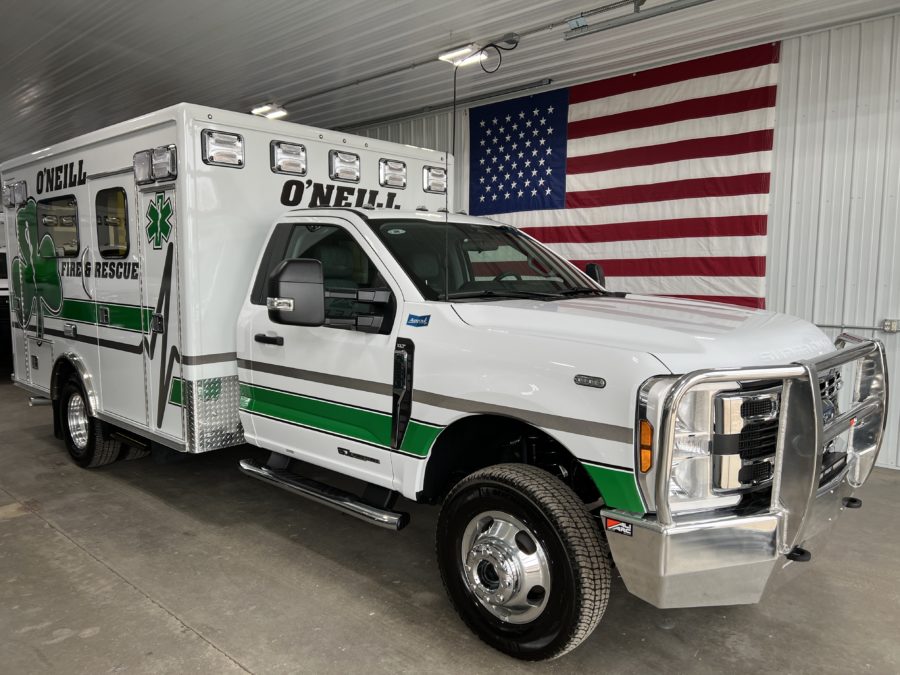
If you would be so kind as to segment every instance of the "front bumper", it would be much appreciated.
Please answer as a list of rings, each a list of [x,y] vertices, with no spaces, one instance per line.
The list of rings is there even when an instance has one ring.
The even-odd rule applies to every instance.
[[[752,515],[738,515],[731,511],[673,516],[666,501],[669,471],[659,471],[656,514],[641,515],[611,509],[600,511],[613,558],[629,591],[657,607],[665,608],[758,603],[771,579],[792,564],[785,556],[800,545],[814,552],[844,508],[845,500],[867,479],[881,445],[887,406],[887,380],[883,347],[878,343],[842,336],[843,342],[854,342],[853,346],[815,360],[784,367],[777,376],[784,379],[785,402],[775,459],[775,473],[768,507]],[[881,386],[861,391],[848,411],[824,425],[818,387],[818,373],[853,362],[874,372]],[[818,484],[825,445],[842,436],[848,447],[848,465],[824,487]],[[699,382],[744,378],[749,371],[703,371],[686,375],[673,385],[667,407],[675,411],[682,395]],[[667,421],[664,414],[661,428],[665,434]],[[766,369],[764,377],[771,377],[773,369]]]
[[[602,510],[603,523],[610,519],[631,525],[631,536],[615,531],[607,531],[612,554],[629,592],[660,608],[669,608],[756,603],[760,600],[771,579],[792,563],[786,559],[779,546],[784,537],[785,512],[771,511],[751,516],[728,516],[716,518],[686,517],[666,527],[652,519],[616,510]],[[803,546],[814,552],[844,507],[842,501],[853,493],[844,472],[835,483],[818,494],[807,517]]]

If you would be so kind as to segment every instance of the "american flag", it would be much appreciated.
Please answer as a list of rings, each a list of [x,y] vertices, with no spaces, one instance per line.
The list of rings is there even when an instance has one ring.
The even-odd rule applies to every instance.
[[[766,239],[779,43],[758,46],[471,109],[469,193],[470,214],[488,215],[521,228],[582,268],[589,262],[599,262],[606,272],[608,286],[615,290],[701,299],[755,307],[764,307]]]

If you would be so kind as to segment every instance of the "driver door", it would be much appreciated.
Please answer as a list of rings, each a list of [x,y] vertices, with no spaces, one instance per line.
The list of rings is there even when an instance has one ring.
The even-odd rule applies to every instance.
[[[340,291],[344,297],[361,288],[390,289],[392,301],[379,307],[345,298],[325,298],[326,326],[309,327],[279,324],[270,321],[265,303],[266,281],[258,281],[242,324],[250,359],[238,359],[241,370],[241,415],[245,428],[252,429],[258,445],[389,488],[393,479],[391,441],[393,364],[398,325],[397,320],[398,288],[353,224],[341,218],[299,218],[277,226],[258,273],[265,279],[282,260],[293,258],[315,259],[321,261],[326,293]],[[378,332],[364,332],[353,327],[357,315],[381,315],[383,324]]]

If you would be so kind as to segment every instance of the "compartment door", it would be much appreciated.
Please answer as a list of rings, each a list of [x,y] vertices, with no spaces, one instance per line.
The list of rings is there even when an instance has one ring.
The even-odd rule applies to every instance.
[[[90,180],[90,197],[93,217],[91,223],[91,284],[96,304],[97,338],[101,407],[105,412],[145,426],[147,422],[144,351],[143,310],[141,295],[141,274],[137,236],[140,231],[135,226],[134,189],[130,174]]]
[[[135,231],[140,247],[143,270],[142,291],[143,316],[142,327],[145,342],[144,355],[149,425],[151,430],[180,441],[184,440],[183,410],[181,404],[181,325],[179,297],[176,198],[174,185],[147,187],[138,193],[138,217]]]

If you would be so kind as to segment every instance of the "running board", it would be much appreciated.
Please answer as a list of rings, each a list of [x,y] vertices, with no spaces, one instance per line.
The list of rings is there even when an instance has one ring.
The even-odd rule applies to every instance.
[[[409,514],[381,508],[368,504],[355,495],[317,481],[302,477],[287,470],[262,465],[251,459],[244,459],[239,462],[240,470],[248,475],[362,520],[387,529],[400,530],[409,523]]]

